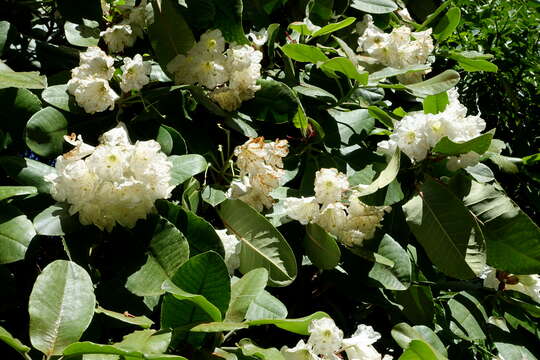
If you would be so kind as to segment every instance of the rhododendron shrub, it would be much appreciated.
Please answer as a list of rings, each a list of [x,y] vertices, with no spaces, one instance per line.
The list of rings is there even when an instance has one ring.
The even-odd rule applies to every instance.
[[[513,145],[497,138],[498,125],[470,107],[458,90],[460,77],[467,72],[483,74],[497,70],[491,55],[478,48],[450,48],[447,38],[459,35],[460,9],[450,2],[420,1],[424,6],[396,0],[311,1],[173,0],[95,0],[82,2],[58,1],[9,3],[0,17],[0,103],[5,114],[0,125],[0,358],[51,359],[243,359],[253,360],[536,359],[540,308],[540,228],[506,193],[508,176],[498,168],[520,171],[521,160],[509,156]],[[458,63],[461,73],[445,67],[449,59]]]

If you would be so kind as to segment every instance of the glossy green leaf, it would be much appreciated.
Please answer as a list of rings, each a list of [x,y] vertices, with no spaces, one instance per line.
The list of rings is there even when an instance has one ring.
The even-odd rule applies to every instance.
[[[215,17],[212,25],[221,30],[225,39],[229,42],[234,42],[238,44],[248,44],[248,41],[244,33],[242,23],[242,15],[243,5],[241,0],[211,0],[215,8]]]
[[[233,200],[229,199],[222,203],[219,214],[223,222],[230,232],[238,237],[241,241],[240,264],[240,271],[244,274],[254,269],[261,267],[266,268],[269,272],[269,285],[274,286],[285,286],[291,283],[295,278],[297,274],[297,269],[296,260],[293,251],[280,232],[271,225],[265,217],[260,214],[255,210],[240,200]]]
[[[394,290],[405,290],[409,287],[411,280],[412,265],[408,254],[405,249],[390,236],[385,234],[379,245],[377,253],[393,261],[394,265],[391,267],[381,264],[375,263],[369,273],[369,277],[379,282],[385,289]]]
[[[339,247],[336,242],[335,238],[326,232],[326,231],[316,224],[308,224],[306,228],[306,235],[304,239],[304,247],[306,254],[314,265],[321,269],[332,269],[339,264],[341,256],[341,252]]]
[[[6,199],[16,196],[27,195],[32,195],[37,193],[37,188],[32,186],[0,186],[0,201]]]
[[[466,71],[471,72],[481,71],[492,72],[498,72],[498,66],[485,59],[490,58],[484,54],[467,52],[462,52],[460,53],[454,52],[447,56],[450,58],[457,61],[459,66]]]
[[[391,77],[393,77],[410,73],[423,72],[430,69],[432,67],[428,64],[415,64],[417,65],[412,65],[401,68],[386,67],[383,69],[369,74],[369,84],[375,84],[381,80]]]
[[[258,346],[253,343],[251,339],[243,339],[238,342],[238,346],[241,350],[243,355],[260,359],[265,360],[285,360],[285,358],[279,350],[275,348],[263,348]]]
[[[92,281],[86,271],[74,262],[62,260],[56,260],[48,265],[37,278],[31,293],[29,301],[30,329],[30,339],[33,346],[47,356],[56,355],[61,355],[65,348],[79,339],[92,320],[95,306],[95,299]]]
[[[486,312],[480,302],[474,297],[466,292],[460,292],[453,297],[448,302],[448,307],[450,311],[450,330],[456,335],[467,340],[480,340],[487,339],[483,329],[486,326],[487,318]]]
[[[364,196],[375,193],[376,191],[385,187],[389,185],[396,177],[399,172],[400,166],[400,160],[401,154],[399,149],[396,149],[389,162],[386,167],[372,183],[366,186],[362,186],[358,188],[360,196]]]
[[[471,279],[481,272],[485,265],[486,256],[484,239],[481,232],[474,219],[464,205],[449,189],[432,178],[428,178],[420,188],[419,193],[403,206],[408,225],[426,252],[431,261],[443,272],[448,275],[460,279]]]
[[[49,174],[56,173],[56,169],[52,167],[37,161],[31,159],[18,157],[19,156],[0,156],[0,165],[9,176],[22,185],[35,186],[40,193],[49,193],[50,191],[51,184],[44,179],[45,176]]]
[[[326,35],[342,29],[352,24],[357,20],[353,17],[349,17],[345,19],[336,23],[333,23],[329,24],[314,32],[312,35],[313,38],[320,36]]]
[[[204,157],[200,155],[196,154],[191,154],[187,155],[174,155],[169,157],[169,160],[173,163],[173,167],[171,173],[171,183],[174,185],[178,185],[182,183],[191,177],[205,171],[207,167],[207,163]]]
[[[25,135],[25,141],[27,145],[32,151],[41,156],[49,157],[63,153],[64,135],[67,135],[67,128],[68,124],[66,119],[61,112],[52,107],[46,107],[33,115],[29,120],[26,126]]]
[[[16,88],[37,89],[44,89],[47,85],[47,78],[39,74],[39,72],[17,72],[5,70],[0,69],[0,89],[12,87]]]
[[[0,264],[10,263],[24,259],[29,244],[36,234],[34,227],[27,217],[16,208],[8,204],[0,203]]]
[[[460,78],[459,74],[453,70],[447,70],[442,73],[435,76],[427,80],[417,83],[413,84],[405,85],[406,88],[411,91],[414,95],[422,97],[430,95],[435,95],[448,90],[452,88],[459,82]]]
[[[215,207],[227,199],[226,194],[225,192],[210,185],[207,185],[202,192],[201,195],[202,200],[214,207]]]
[[[393,292],[396,302],[402,306],[403,306],[403,313],[408,320],[415,324],[419,324],[432,325],[434,320],[435,306],[432,292],[430,286],[411,284],[407,290],[401,291],[395,291]]]
[[[78,227],[79,223],[78,215],[70,215],[69,210],[70,205],[65,203],[58,203],[45,209],[34,218],[33,223],[36,230],[39,235],[52,236],[62,236],[72,231]]]
[[[282,82],[271,79],[259,79],[256,83],[262,87],[256,92],[255,96],[252,100],[248,101],[243,104],[242,111],[251,116],[252,119],[268,122],[280,123],[290,121],[297,111],[298,107],[297,97],[292,89]]]
[[[432,329],[426,326],[416,326],[412,327],[405,323],[400,323],[392,327],[391,334],[394,339],[403,349],[407,349],[412,340],[421,340],[431,345],[433,350],[438,352],[440,355],[447,356],[447,350],[442,342]]]
[[[31,350],[31,348],[25,345],[17,339],[12,336],[9,332],[2,327],[0,325],[0,340],[12,348],[20,353],[25,353]]]
[[[395,2],[391,0],[353,0],[351,6],[351,7],[367,13],[376,14],[380,14],[389,13],[394,11],[398,9],[398,8]]]
[[[378,120],[389,129],[393,129],[394,125],[393,123],[394,119],[383,110],[375,106],[369,106],[368,108],[369,114],[373,117]]]
[[[287,44],[281,47],[281,48],[285,55],[286,55],[292,59],[301,62],[305,62],[316,63],[322,61],[327,61],[328,59],[321,49],[317,48],[318,47],[302,44]]]
[[[440,93],[435,95],[430,95],[425,98],[423,102],[423,108],[425,114],[437,114],[444,111],[449,102],[448,95],[445,91]]]
[[[491,266],[518,274],[532,274],[540,272],[540,229],[503,191],[499,184],[483,184],[473,181],[471,185],[469,193],[464,199],[465,204],[479,220],[482,224],[482,230],[486,239],[488,262]]]
[[[251,303],[244,318],[248,321],[264,319],[285,319],[288,313],[287,308],[280,300],[275,297],[265,290],[257,296]]]
[[[127,279],[126,288],[135,294],[141,296],[156,296],[164,293],[162,286],[163,282],[172,278],[181,265],[185,263],[189,257],[189,247],[187,239],[184,236],[172,223],[160,216],[156,222],[152,238],[149,245],[149,252],[147,261],[138,271],[134,273]]]
[[[77,113],[82,111],[81,110],[76,103],[74,97],[70,95],[67,91],[67,83],[62,85],[58,85],[50,86],[43,90],[41,97],[44,101],[53,106],[57,108],[65,111]]]
[[[455,155],[464,154],[473,151],[480,155],[485,153],[489,149],[491,142],[493,138],[493,133],[489,132],[463,143],[456,143],[451,140],[447,137],[443,137],[435,146],[433,149],[434,152],[440,153],[446,155]]]
[[[421,340],[412,340],[409,345],[409,346],[405,351],[399,358],[399,360],[445,360],[446,358],[439,354],[427,343]]]
[[[149,328],[155,323],[145,316],[135,316],[128,313],[129,312],[120,313],[105,309],[99,306],[95,309],[95,313],[99,314],[103,314],[109,317],[120,321],[125,323],[139,326],[143,328]]]
[[[11,26],[9,22],[5,21],[0,21],[0,56],[2,55],[4,48],[8,38],[9,31]]]
[[[189,293],[181,289],[173,283],[168,280],[163,283],[162,288],[165,292],[171,294],[175,298],[179,300],[184,300],[189,301],[197,305],[203,310],[210,316],[212,320],[217,321],[221,321],[222,317],[220,310],[203,296],[199,294],[195,294]]]
[[[366,85],[368,81],[368,72],[360,72],[354,64],[348,58],[344,57],[335,57],[325,61],[319,65],[320,69],[330,76],[336,78],[340,77],[335,73],[338,72],[343,74],[349,78],[355,80],[361,85]]]
[[[268,282],[268,271],[263,268],[258,268],[247,272],[244,276],[233,283],[231,287],[231,298],[228,310],[225,316],[225,322],[239,322],[243,321],[248,310],[252,302],[260,295],[261,295]]]
[[[461,13],[460,9],[456,7],[451,7],[433,29],[433,34],[434,38],[441,42],[447,39],[456,29],[459,24],[461,17]]]
[[[97,46],[100,38],[100,34],[99,23],[96,21],[88,20],[84,19],[82,23],[79,24],[68,21],[64,22],[64,30],[67,41],[72,45],[84,47]]]

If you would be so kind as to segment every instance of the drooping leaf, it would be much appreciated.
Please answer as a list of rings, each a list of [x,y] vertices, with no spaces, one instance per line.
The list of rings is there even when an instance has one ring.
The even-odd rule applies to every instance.
[[[66,119],[61,112],[52,107],[46,107],[33,115],[29,120],[26,126],[25,135],[25,141],[27,145],[32,151],[41,156],[49,157],[63,153],[64,135],[67,135],[67,128],[68,124]]]
[[[78,340],[88,326],[94,314],[95,300],[93,285],[89,275],[85,270],[74,262],[62,260],[56,260],[48,265],[38,277],[31,292],[29,302],[30,328],[30,339],[33,346],[47,356],[56,355],[61,355],[65,348]]]
[[[154,322],[145,316],[135,316],[127,312],[121,313],[105,309],[99,306],[95,309],[95,313],[99,314],[103,314],[111,318],[113,318],[125,323],[139,326],[143,328],[148,328],[152,326]]]
[[[430,178],[421,186],[419,193],[403,206],[407,222],[415,236],[426,251],[429,258],[441,271],[450,276],[460,279],[470,279],[480,273],[485,265],[485,245],[483,236],[478,226],[466,207],[447,187]]]
[[[135,294],[141,296],[156,296],[164,293],[162,286],[163,282],[172,278],[181,265],[187,261],[189,257],[189,247],[187,239],[184,236],[172,223],[160,216],[156,222],[154,229],[152,238],[149,245],[149,252],[147,261],[138,271],[134,273],[127,279],[126,288]]]
[[[478,218],[482,225],[482,230],[486,238],[487,252],[487,262],[492,266],[515,274],[532,274],[540,272],[540,229],[511,199],[506,196],[499,184],[483,184],[473,181],[468,194],[464,199],[464,203]]]
[[[369,277],[376,280],[383,285],[385,289],[394,290],[406,290],[409,286],[411,282],[411,274],[412,268],[410,259],[405,249],[387,234],[385,234],[378,248],[377,253],[393,261],[394,265],[390,267],[376,262],[369,273]]]
[[[36,234],[32,223],[28,220],[27,216],[22,213],[16,208],[8,204],[0,203],[0,264],[10,263],[24,259],[29,244]]]
[[[339,264],[341,256],[341,252],[334,238],[323,229],[316,224],[308,224],[306,228],[306,235],[304,239],[304,247],[307,255],[314,265],[321,269],[332,269]]]
[[[219,214],[226,227],[241,240],[240,265],[240,271],[245,274],[253,269],[264,267],[269,271],[269,285],[278,286],[285,286],[291,283],[295,279],[297,272],[296,260],[293,252],[289,245],[279,231],[272,226],[265,217],[260,214],[255,210],[240,200],[235,200],[229,199],[222,203]]]
[[[353,0],[351,7],[367,13],[378,14],[390,13],[398,9],[398,8],[394,1],[390,0]]]

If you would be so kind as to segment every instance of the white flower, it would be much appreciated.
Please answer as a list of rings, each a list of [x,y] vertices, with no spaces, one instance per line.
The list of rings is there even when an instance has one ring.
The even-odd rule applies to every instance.
[[[480,155],[473,151],[457,156],[453,156],[449,157],[447,164],[447,168],[451,171],[456,171],[461,168],[477,165],[480,159]]]
[[[104,40],[110,52],[117,53],[123,51],[125,47],[132,47],[136,39],[136,35],[129,24],[118,24],[108,28],[104,31],[99,34]]]
[[[211,54],[222,54],[225,49],[225,40],[219,28],[214,30],[210,30],[201,35],[198,45],[201,48],[196,50],[200,51],[205,51]]]
[[[84,108],[85,112],[92,114],[96,112],[101,112],[108,109],[113,110],[115,102],[119,97],[110,87],[108,81],[103,79],[97,78],[80,79],[75,78],[68,81],[68,92],[74,96],[77,103]]]
[[[324,205],[340,201],[343,193],[349,189],[349,183],[346,176],[333,168],[323,168],[316,172],[315,182],[314,186],[315,196],[318,202]]]
[[[247,36],[252,42],[255,46],[256,48],[260,48],[261,47],[267,42],[268,38],[268,33],[266,28],[262,28],[261,30],[257,31],[251,31]]]
[[[199,60],[197,59],[195,55],[189,53],[186,55],[178,55],[170,61],[167,65],[167,70],[174,75],[174,79],[176,83],[185,84],[195,84],[197,81],[197,74],[194,70],[198,65]]]
[[[150,64],[146,62],[143,62],[141,54],[136,54],[133,59],[128,58],[124,58],[124,64],[121,68],[123,73],[122,74],[120,85],[121,89],[125,92],[128,92],[132,90],[139,90],[145,85],[149,83],[149,79],[148,75],[150,71]]]
[[[382,337],[379,333],[374,331],[372,327],[362,324],[357,327],[357,329],[354,334],[349,338],[343,340],[343,347],[347,354],[348,360],[381,360],[382,356],[372,345],[374,343]]]
[[[312,347],[314,352],[316,354],[328,357],[333,357],[334,354],[339,351],[343,338],[343,331],[337,327],[331,318],[322,318],[317,320],[313,320],[310,324],[308,328],[310,335],[308,342]]]
[[[112,78],[114,71],[114,59],[97,47],[88,47],[86,51],[79,54],[80,58],[80,66],[76,68],[72,69],[72,78],[87,78],[94,77],[109,80]]]
[[[318,356],[314,353],[311,346],[307,344],[301,339],[294,348],[288,348],[287,346],[283,346],[280,351],[283,356],[286,360],[319,360]]]
[[[327,204],[322,209],[319,215],[316,219],[316,223],[321,226],[324,230],[336,236],[338,236],[343,229],[347,220],[346,206],[340,202],[335,203]]]
[[[319,214],[319,205],[314,197],[301,198],[297,198],[289,197],[284,202],[284,207],[288,217],[298,221],[303,225],[307,225],[309,223],[314,222],[317,218]]]
[[[242,100],[239,93],[236,89],[231,89],[226,86],[217,89],[210,93],[210,97],[223,109],[229,111],[233,111],[240,107]]]
[[[78,213],[80,221],[83,225],[93,224],[110,232],[116,223],[129,228],[135,226],[136,221],[146,217],[149,212],[153,210],[155,200],[169,197],[174,187],[170,185],[172,164],[161,150],[159,144],[153,140],[136,142],[133,146],[129,140],[126,127],[122,122],[116,127],[107,132],[100,137],[100,144],[95,148],[84,143],[81,137],[72,136],[66,139],[72,144],[76,144],[74,149],[56,159],[57,174],[46,176],[46,180],[52,183],[51,194],[55,200],[70,203],[70,214]]]
[[[430,147],[426,133],[427,117],[421,112],[414,112],[408,114],[399,121],[394,128],[394,132],[390,137],[390,139],[395,141],[398,147],[413,161],[422,161],[427,155]]]
[[[487,267],[480,276],[484,280],[483,285],[488,288],[517,291],[527,295],[540,304],[540,275],[536,274],[528,275],[516,275],[497,270],[491,267]]]
[[[222,242],[224,249],[225,255],[224,260],[231,275],[235,269],[239,268],[240,264],[240,257],[241,243],[239,239],[234,235],[228,234],[226,229],[220,230],[215,230]]]
[[[141,38],[144,36],[143,31],[146,26],[147,6],[147,0],[142,0],[138,6],[132,8],[129,12],[128,19],[122,22],[130,25],[134,36]]]

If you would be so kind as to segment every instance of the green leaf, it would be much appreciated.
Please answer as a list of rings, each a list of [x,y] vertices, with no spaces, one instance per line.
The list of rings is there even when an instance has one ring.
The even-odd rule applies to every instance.
[[[405,74],[429,70],[432,67],[428,64],[416,64],[414,65],[407,66],[403,68],[398,68],[386,67],[383,69],[369,74],[369,83],[376,85],[379,81],[387,78]]]
[[[249,43],[244,33],[242,23],[242,15],[243,5],[241,0],[212,0],[216,11],[213,24],[215,27],[221,30],[226,41],[231,42],[235,42],[238,44],[249,44]]]
[[[262,87],[256,92],[255,97],[251,100],[244,103],[241,109],[253,119],[270,122],[272,118],[274,123],[280,123],[289,121],[296,114],[298,107],[297,97],[293,90],[285,84],[279,81],[271,79],[259,79],[256,83]]]
[[[335,72],[339,72],[351,79],[358,81],[360,85],[367,85],[369,73],[365,72],[359,72],[356,66],[348,58],[344,57],[336,57],[325,61],[318,65],[325,73],[331,77],[336,78],[340,78]]]
[[[416,326],[412,327],[405,323],[400,323],[392,327],[391,334],[394,339],[403,349],[407,349],[413,340],[421,340],[431,345],[433,351],[437,351],[440,355],[447,356],[446,348],[437,335],[428,326]]]
[[[388,115],[385,111],[375,106],[369,106],[368,109],[369,114],[373,117],[378,120],[389,129],[393,129],[394,125],[393,122],[393,118]]]
[[[42,99],[49,104],[54,106],[62,110],[69,112],[77,113],[81,112],[73,96],[70,95],[67,91],[67,83],[62,85],[58,85],[50,86],[43,90],[42,95]]]
[[[47,79],[45,76],[41,76],[38,72],[17,72],[6,70],[0,69],[0,89],[12,87],[16,88],[35,89],[44,89],[47,85]]]
[[[67,41],[72,45],[84,47],[97,46],[100,38],[100,34],[99,23],[96,21],[88,20],[84,19],[82,24],[79,24],[68,21],[65,22],[64,27],[65,36]]]
[[[368,275],[371,278],[379,282],[385,289],[394,290],[406,290],[409,286],[411,282],[411,277],[412,265],[408,254],[406,250],[390,236],[385,234],[379,245],[377,253],[393,261],[395,263],[392,267],[377,263],[374,264]]]
[[[306,136],[307,132],[307,129],[309,122],[308,118],[302,105],[299,102],[298,106],[297,111],[292,120],[294,126],[299,129],[301,130],[302,136]]]
[[[28,220],[27,216],[22,213],[16,208],[8,204],[0,203],[0,264],[10,263],[24,259],[29,244],[36,234],[32,223]]]
[[[403,206],[408,225],[426,252],[433,264],[446,274],[459,279],[471,279],[481,272],[485,265],[485,246],[482,234],[474,219],[464,205],[448,188],[429,177],[421,187],[419,193]]]
[[[339,247],[336,242],[335,238],[330,235],[326,231],[316,224],[308,224],[306,228],[306,235],[304,239],[304,247],[306,254],[314,265],[321,269],[334,269],[338,264],[341,257],[341,252]]]
[[[280,30],[280,24],[276,23],[273,23],[268,26],[267,31],[268,38],[267,45],[267,50],[268,58],[270,63],[273,63],[275,55],[275,50],[276,40],[279,34]]]
[[[390,0],[353,0],[351,7],[364,12],[374,14],[383,14],[392,12],[398,9],[398,8],[394,1]]]
[[[439,354],[427,343],[421,340],[412,340],[409,345],[405,352],[399,357],[399,360],[442,360],[447,359]]]
[[[318,47],[302,44],[287,44],[281,47],[281,49],[288,57],[294,60],[301,62],[309,62],[315,64],[320,61],[327,61],[328,59],[321,49],[317,48]]]
[[[363,132],[366,136],[371,132],[374,127],[374,120],[366,109],[358,109],[347,111],[341,111],[334,109],[327,109],[328,113],[332,118],[336,120],[338,133],[341,143],[348,145],[353,143],[355,139],[350,139],[355,135],[361,135]]]
[[[3,51],[8,38],[9,32],[11,26],[9,22],[5,21],[0,21],[0,57],[3,53]]]
[[[67,233],[71,232],[79,226],[79,221],[76,215],[70,215],[69,210],[70,205],[66,203],[58,203],[47,208],[41,212],[34,218],[33,223],[36,230],[39,235],[52,236],[62,236]]]
[[[477,181],[483,183],[490,182],[494,180],[495,178],[493,173],[489,167],[488,166],[481,163],[479,163],[473,166],[469,166],[464,169],[470,175]]]
[[[193,176],[205,171],[207,167],[207,163],[204,157],[200,155],[196,154],[190,154],[186,155],[174,155],[169,157],[169,160],[173,163],[173,167],[171,173],[171,185],[178,185],[184,182]]]
[[[461,16],[461,12],[459,8],[455,7],[451,7],[433,29],[433,37],[441,42],[448,38],[456,29],[459,24]]]
[[[295,278],[297,274],[297,269],[296,260],[293,251],[280,232],[271,225],[265,217],[260,214],[255,210],[240,200],[233,200],[229,199],[222,203],[219,214],[223,222],[228,229],[239,238],[241,242],[240,263],[240,271],[245,274],[253,269],[264,267],[269,271],[269,285],[274,286],[285,286],[291,283]]]
[[[192,256],[209,251],[215,251],[224,257],[224,251],[222,243],[214,228],[206,220],[190,211],[164,200],[156,201],[156,206],[160,214],[171,222],[182,232],[189,242],[190,255]]]
[[[213,321],[221,321],[222,319],[221,311],[214,305],[203,296],[202,295],[189,293],[181,289],[173,283],[168,280],[163,283],[162,288],[164,291],[170,294],[175,298],[179,300],[184,300],[189,301],[195,304],[207,313]]]
[[[540,272],[540,229],[503,191],[499,184],[483,184],[473,181],[471,185],[469,194],[464,198],[464,203],[479,220],[482,224],[482,230],[486,239],[488,262],[491,266],[516,274],[534,274]]]
[[[288,312],[286,306],[279,300],[268,292],[264,290],[264,291],[257,296],[251,303],[245,315],[245,319],[249,321],[255,320],[266,319],[286,319]]]
[[[37,194],[37,188],[36,188],[32,186],[0,186],[0,201],[6,199],[16,196]]]
[[[33,115],[29,120],[26,126],[25,135],[25,141],[27,145],[32,151],[41,156],[48,157],[61,154],[63,149],[64,137],[67,133],[67,121],[61,112],[51,107],[46,107]]]
[[[162,151],[168,155],[185,155],[188,151],[186,142],[182,135],[177,130],[172,127],[165,125],[161,124],[159,128],[157,137],[156,141],[161,144]]]
[[[446,70],[446,71],[427,80],[418,83],[406,85],[404,87],[411,91],[416,96],[424,97],[430,95],[435,95],[448,90],[452,88],[459,82],[460,78],[459,74],[453,70]]]
[[[163,282],[170,279],[176,272],[189,258],[189,247],[188,242],[184,236],[174,225],[164,218],[159,217],[155,224],[152,238],[149,245],[149,252],[147,261],[139,270],[128,277],[125,287],[136,295],[143,296],[156,296],[164,293],[162,286]]]
[[[120,313],[105,309],[99,306],[95,309],[95,313],[99,314],[103,314],[111,318],[116,319],[125,323],[139,326],[143,328],[149,328],[155,323],[145,316],[134,316],[126,312]]]
[[[352,24],[356,21],[356,17],[349,17],[345,19],[336,23],[329,24],[323,27],[312,34],[312,38],[329,34],[347,27]]]
[[[210,185],[207,185],[204,189],[201,194],[202,200],[209,204],[213,207],[215,207],[227,199],[225,192]]]
[[[329,315],[324,312],[319,311],[303,318],[291,319],[264,319],[241,322],[242,323],[221,322],[205,323],[195,326],[190,330],[194,332],[211,332],[232,331],[232,330],[248,328],[250,326],[274,325],[282,329],[296,334],[305,335],[309,335],[308,327],[313,320],[329,317]]]
[[[218,309],[221,317],[223,318],[229,305],[230,297],[230,283],[228,270],[222,258],[217,253],[210,251],[193,257],[180,267],[172,279],[172,283],[185,292],[179,295],[186,296],[186,294],[200,295]],[[170,294],[166,294],[163,300],[161,311],[161,328],[176,328],[187,325],[211,321],[217,318],[217,314],[211,317],[207,311],[202,309],[199,305],[194,303],[194,298],[179,300]],[[177,341],[181,340],[183,335],[182,332],[172,335]]]
[[[456,143],[451,140],[447,137],[443,137],[435,146],[433,149],[434,152],[440,153],[446,155],[455,155],[464,154],[473,151],[480,155],[485,153],[489,149],[493,136],[493,132],[489,132],[463,143]]]
[[[268,271],[263,268],[258,268],[250,271],[241,278],[234,282],[231,287],[231,298],[227,312],[225,316],[225,322],[239,322],[243,321],[248,310],[251,304],[257,297],[261,295],[268,282]]]
[[[498,66],[485,59],[485,54],[480,54],[465,52],[457,53],[453,52],[447,57],[457,61],[459,66],[466,71],[471,72],[481,71],[492,72],[498,72]]]
[[[17,156],[0,156],[0,165],[9,176],[19,183],[23,185],[33,186],[37,188],[39,193],[49,193],[50,191],[51,184],[44,179],[45,176],[52,173],[56,173],[56,169],[40,162],[26,158],[22,158]]]
[[[241,350],[243,355],[249,357],[253,357],[264,360],[285,360],[285,358],[279,350],[275,348],[263,348],[258,346],[253,343],[251,339],[243,339],[238,342],[238,346]]]
[[[454,296],[448,302],[448,307],[450,311],[450,330],[457,336],[470,341],[487,339],[483,328],[487,321],[487,316],[485,310],[476,298],[466,292],[462,291]]]
[[[95,305],[95,299],[92,281],[86,270],[73,262],[62,260],[56,260],[48,265],[37,278],[34,284],[29,301],[30,329],[30,339],[33,346],[49,357],[53,355],[61,355],[63,350],[69,345],[77,341],[88,326],[93,316]]]
[[[20,353],[25,353],[30,352],[31,348],[25,345],[15,338],[6,330],[2,327],[0,325],[0,340],[12,348]]]
[[[393,182],[399,172],[400,166],[400,160],[401,154],[399,149],[396,149],[389,162],[386,167],[372,183],[367,186],[363,186],[358,189],[361,196],[365,196],[374,193],[379,190]]]
[[[425,98],[423,102],[423,108],[425,114],[437,114],[443,112],[446,108],[449,102],[448,98],[448,94],[446,92],[442,92],[436,95],[430,95]]]
[[[154,16],[154,22],[149,27],[149,35],[150,43],[163,70],[167,70],[167,64],[175,57],[180,54],[185,54],[195,44],[195,39],[189,27],[181,13],[178,3],[174,0],[152,0]]]

